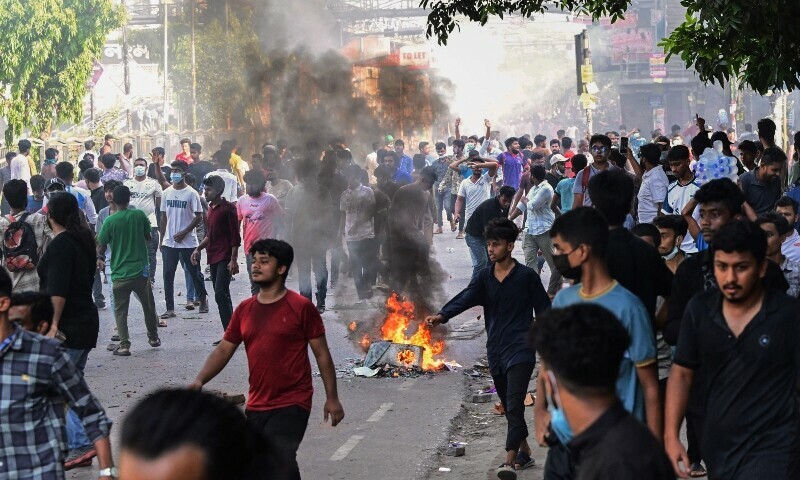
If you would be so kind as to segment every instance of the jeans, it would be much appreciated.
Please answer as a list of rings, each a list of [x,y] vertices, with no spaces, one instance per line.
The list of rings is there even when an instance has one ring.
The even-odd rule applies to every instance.
[[[86,434],[84,427],[79,416],[71,408],[67,410],[66,419],[66,426],[68,441],[68,446],[70,450],[91,446],[92,443]],[[89,350],[77,349],[65,349],[70,359],[82,377],[88,358]]]
[[[157,254],[160,243],[160,235],[158,227],[151,227],[151,238],[147,241],[147,245],[149,264],[149,279],[152,284],[155,280],[155,276],[157,267]]]
[[[247,421],[255,430],[261,434],[266,442],[266,449],[269,453],[264,460],[267,465],[265,471],[270,473],[270,478],[277,480],[300,480],[300,473],[296,458],[297,451],[303,439],[308,423],[310,412],[297,405],[264,411],[246,411]]]
[[[319,247],[313,247],[306,249],[299,247],[296,251],[295,263],[297,267],[300,294],[311,300],[312,295],[311,273],[313,269],[316,287],[316,294],[317,306],[325,307],[325,303],[327,288],[328,272],[326,262],[326,249]]]
[[[450,202],[451,206],[450,210],[454,213],[452,214],[459,213],[458,232],[464,232],[465,214],[465,206],[466,202],[463,204],[460,212],[455,212],[455,206],[457,198],[457,194],[450,194],[451,201]]]
[[[186,295],[187,303],[191,301],[199,300],[196,290],[191,280],[192,270],[196,269],[201,281],[204,281],[201,265],[202,251],[198,259],[198,264],[194,265],[190,262],[186,263],[182,258],[180,262],[184,272],[186,288]]]
[[[103,291],[103,285],[102,276],[99,270],[96,270],[94,279],[93,288],[93,295],[94,301],[96,306],[101,307],[105,307],[105,297]]]
[[[229,260],[224,260],[210,265],[209,264],[212,283],[215,295],[215,300],[217,304],[221,322],[224,330],[226,330],[230,321],[233,311],[230,287],[231,276],[228,269]]]
[[[250,285],[251,295],[255,295],[259,293],[260,287],[256,284],[252,282],[252,278],[251,271],[252,267],[253,259],[252,255],[248,254],[246,256],[246,264],[248,275],[249,280],[250,278]]]
[[[523,249],[526,265],[530,268],[534,269],[540,274],[542,265],[538,260],[538,251],[541,251],[551,273],[549,284],[546,292],[551,295],[555,295],[560,289],[563,281],[562,276],[555,267],[552,255],[552,240],[548,231],[542,234],[536,235],[525,233],[523,237]]]
[[[534,363],[522,363],[514,365],[497,375],[492,375],[498,396],[506,412],[505,416],[508,424],[505,451],[518,451],[521,444],[529,435],[524,416],[525,410],[524,399],[534,368]]]
[[[446,217],[448,221],[452,221],[453,206],[450,200],[451,195],[450,191],[440,192],[438,190],[438,185],[434,185],[435,195],[436,217],[436,224],[440,229],[443,225],[443,219],[442,210],[444,209],[446,213]]]
[[[466,234],[465,239],[470,252],[473,270],[471,279],[474,279],[478,273],[487,267],[489,260],[485,240],[481,237]]]
[[[349,254],[354,266],[353,276],[359,300],[367,299],[372,297],[371,283],[371,279],[374,278],[373,270],[375,262],[372,259],[372,245],[374,242],[374,238],[347,242]]]
[[[144,319],[149,339],[158,339],[158,323],[152,287],[149,281],[149,276],[143,276],[116,280],[113,285],[113,295],[115,307],[114,312],[121,347],[130,348],[131,343],[129,338],[128,319],[130,297],[132,293],[138,297],[144,314]]]
[[[334,244],[334,245],[331,249],[331,266],[330,273],[331,287],[334,287],[338,283],[339,271],[342,262],[345,256],[343,247],[338,239]]]
[[[191,265],[191,255],[195,248],[176,248],[165,246],[161,247],[162,253],[164,288],[166,307],[167,311],[174,311],[174,279],[178,264],[181,259],[186,263]],[[206,299],[207,293],[204,284],[199,275],[199,268],[190,269],[192,277],[191,279],[195,289],[201,301]]]

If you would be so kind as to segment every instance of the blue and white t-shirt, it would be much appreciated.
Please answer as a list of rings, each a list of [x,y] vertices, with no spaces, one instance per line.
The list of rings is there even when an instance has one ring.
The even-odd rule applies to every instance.
[[[665,199],[662,205],[662,212],[669,215],[680,215],[684,207],[691,199],[700,187],[699,182],[694,178],[689,183],[685,185],[676,180],[669,185]],[[698,249],[694,239],[688,231],[681,245],[680,249],[686,253],[697,253]],[[699,221],[699,208],[696,208],[693,217]]]

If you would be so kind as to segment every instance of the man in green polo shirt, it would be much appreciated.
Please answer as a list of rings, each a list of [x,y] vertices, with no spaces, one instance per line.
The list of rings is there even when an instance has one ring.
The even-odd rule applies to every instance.
[[[114,349],[113,354],[119,356],[130,356],[130,344],[127,321],[129,301],[131,293],[135,293],[142,305],[146,327],[148,332],[148,341],[151,347],[157,347],[161,345],[157,330],[157,321],[154,298],[149,280],[149,264],[146,241],[150,239],[151,231],[150,221],[144,211],[128,208],[131,195],[129,188],[125,186],[117,186],[113,192],[112,199],[117,212],[106,219],[97,237],[98,268],[102,271],[105,267],[105,253],[107,246],[111,247],[111,274],[113,286],[112,290],[115,304],[114,312],[120,343],[118,347]]]

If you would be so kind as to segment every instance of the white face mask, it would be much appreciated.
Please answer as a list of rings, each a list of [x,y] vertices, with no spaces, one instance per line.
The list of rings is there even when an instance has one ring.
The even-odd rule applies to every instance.
[[[144,176],[146,173],[146,167],[142,166],[135,166],[134,169],[134,173],[136,177]]]
[[[663,256],[661,257],[665,260],[671,260],[676,257],[680,250],[678,244],[676,244],[672,251],[668,254]]]

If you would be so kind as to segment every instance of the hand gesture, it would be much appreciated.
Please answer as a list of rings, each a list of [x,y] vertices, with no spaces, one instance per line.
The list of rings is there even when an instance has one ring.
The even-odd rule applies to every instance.
[[[444,319],[444,317],[440,314],[436,314],[438,315],[428,316],[425,318],[425,322],[429,327],[433,327],[443,323]]]
[[[194,390],[198,391],[202,390],[203,386],[203,383],[199,380],[195,379],[187,388],[190,390]]]
[[[459,117],[455,119],[455,126],[460,126],[461,122],[461,118]]]
[[[678,438],[667,438],[664,445],[666,453],[672,464],[675,474],[680,478],[689,478],[688,469],[690,464],[687,452]]]
[[[337,425],[341,422],[345,415],[343,408],[339,400],[335,398],[334,399],[328,398],[325,403],[324,408],[324,421],[327,422],[330,415],[331,422],[331,426],[335,427]]]
[[[491,123],[489,119],[484,119],[484,124],[487,129],[490,129],[491,127]]]
[[[100,259],[98,259],[97,262],[97,270],[100,272],[104,272],[105,268],[105,264],[104,260]]]
[[[231,276],[235,275],[239,273],[239,267],[238,263],[235,259],[231,259],[230,263],[228,265],[228,271]]]
[[[174,241],[178,243],[181,243],[187,235],[187,233],[183,232],[177,232],[173,237]]]
[[[192,252],[191,257],[191,261],[193,265],[197,265],[199,261],[200,253],[200,251],[196,249]]]

